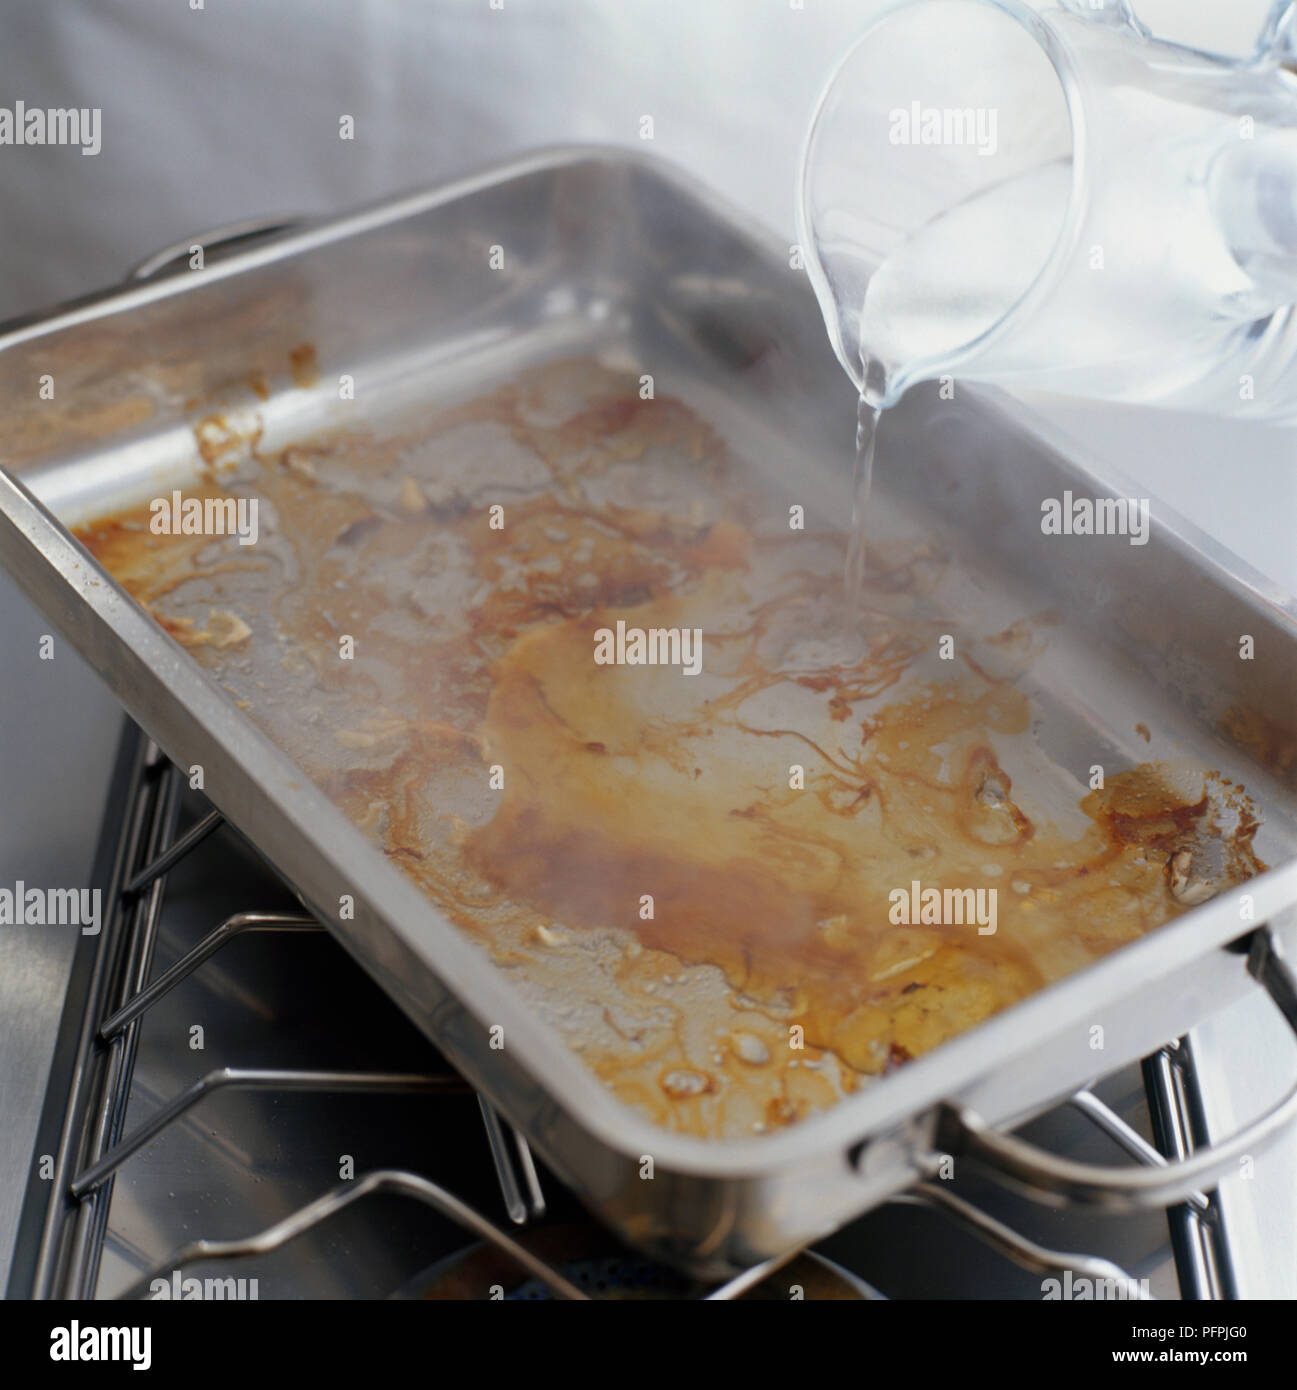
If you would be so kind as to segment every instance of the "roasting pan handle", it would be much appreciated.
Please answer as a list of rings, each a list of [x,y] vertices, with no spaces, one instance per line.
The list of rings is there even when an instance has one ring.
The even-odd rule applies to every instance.
[[[251,219],[230,224],[178,240],[155,252],[131,268],[126,278],[131,281],[142,281],[152,278],[178,262],[186,261],[195,245],[201,246],[205,254],[220,250],[245,249],[247,244],[299,226],[304,219],[294,216],[280,216]]]
[[[1170,1206],[1185,1201],[1193,1192],[1214,1187],[1235,1163],[1275,1137],[1281,1129],[1297,1117],[1297,1088],[1296,1084],[1278,1103],[1228,1138],[1205,1147],[1185,1159],[1147,1167],[1089,1165],[1062,1158],[1010,1134],[1000,1133],[971,1109],[947,1104],[938,1115],[937,1146],[956,1157],[969,1157],[997,1177],[1040,1201],[1061,1205],[1068,1201],[1118,1210]],[[1297,978],[1281,957],[1269,930],[1263,927],[1253,935],[1247,970],[1265,987],[1292,1027],[1297,1031]]]

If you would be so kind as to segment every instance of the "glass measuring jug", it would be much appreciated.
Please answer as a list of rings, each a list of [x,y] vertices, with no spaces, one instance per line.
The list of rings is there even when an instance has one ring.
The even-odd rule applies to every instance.
[[[1276,5],[1255,55],[1241,62],[1153,39],[1123,0],[1072,0],[1036,11],[1019,0],[900,0],[878,13],[833,73],[815,113],[803,155],[798,234],[837,356],[868,403],[886,408],[915,381],[948,377],[1267,418],[1297,418],[1297,79],[1279,64],[1293,30],[1292,0]]]

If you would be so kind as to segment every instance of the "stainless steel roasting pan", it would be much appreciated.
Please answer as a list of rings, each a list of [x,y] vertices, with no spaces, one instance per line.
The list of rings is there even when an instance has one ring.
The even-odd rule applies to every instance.
[[[889,420],[876,482],[1022,613],[1051,607],[1063,617],[1032,680],[1042,746],[1068,767],[1185,755],[1244,784],[1265,818],[1255,848],[1270,869],[1249,884],[1255,915],[1242,919],[1237,894],[1219,896],[790,1129],[748,1140],[705,1141],[666,1132],[616,1102],[550,1028],[524,1008],[511,985],[254,725],[174,641],[109,578],[66,529],[193,481],[199,464],[190,413],[194,401],[218,399],[282,441],[336,424],[338,374],[354,376],[359,415],[493,387],[536,361],[611,348],[633,363],[651,362],[659,391],[678,395],[761,466],[820,476],[818,504],[837,514],[849,474],[852,402],[796,259],[705,191],[656,162],[595,148],[552,151],[351,216],[240,241],[222,257],[212,235],[203,271],[152,257],[151,277],[0,331],[0,554],[7,569],[178,765],[203,764],[209,799],[253,841],[368,971],[599,1216],[643,1249],[718,1276],[794,1249],[911,1184],[944,1148],[1049,1196],[1114,1205],[1167,1202],[1207,1183],[1297,1112],[1294,1094],[1213,1150],[1169,1167],[1126,1170],[1061,1165],[1002,1132],[1098,1075],[1151,1051],[1263,980],[1285,1005],[1282,945],[1297,924],[1297,607],[1158,503],[1146,547],[1041,536],[1042,498],[1131,494],[997,394],[959,388],[953,401],[916,389]],[[318,349],[321,385],[308,389],[285,378],[284,362],[304,339]],[[355,920],[336,920],[341,894],[356,895]],[[488,268],[493,245],[507,248],[502,270]],[[490,1027],[503,1024],[506,1047],[489,1047]],[[1254,638],[1255,658],[1239,660],[1242,635]]]

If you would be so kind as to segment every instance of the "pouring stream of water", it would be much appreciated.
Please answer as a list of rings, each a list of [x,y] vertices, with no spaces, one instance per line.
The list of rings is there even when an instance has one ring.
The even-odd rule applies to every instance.
[[[848,545],[844,571],[845,598],[850,612],[858,611],[861,599],[867,564],[867,550],[865,526],[872,483],[876,438],[882,407],[874,402],[873,392],[862,392],[858,400],[855,462]]]

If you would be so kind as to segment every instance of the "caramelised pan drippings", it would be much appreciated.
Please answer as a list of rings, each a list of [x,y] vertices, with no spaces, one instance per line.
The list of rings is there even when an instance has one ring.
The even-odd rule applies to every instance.
[[[1084,793],[1089,768],[1050,768],[1033,748],[1022,676],[1049,636],[1048,614],[981,637],[963,631],[935,595],[946,563],[925,544],[876,544],[862,613],[843,619],[840,537],[790,526],[789,503],[762,489],[697,416],[671,399],[640,400],[635,379],[585,361],[555,364],[409,432],[378,438],[340,435],[264,457],[232,487],[261,499],[258,544],[150,533],[147,510],[87,530],[90,550],[455,922],[473,934],[618,1095],[665,1125],[704,1134],[746,1134],[789,1123],[1102,955],[1260,867],[1250,847],[1256,823],[1242,792],[1215,778],[1190,788],[1151,766],[1108,775],[1103,789]],[[597,664],[596,633],[624,628],[701,632],[703,670],[693,677],[676,665]],[[992,920],[904,920],[928,889],[959,891],[965,904],[995,903]]]

